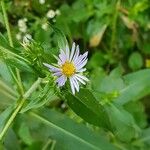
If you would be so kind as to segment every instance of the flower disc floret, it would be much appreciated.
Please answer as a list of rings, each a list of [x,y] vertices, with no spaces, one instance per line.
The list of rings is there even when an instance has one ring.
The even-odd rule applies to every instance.
[[[63,74],[67,76],[68,77],[69,77],[75,74],[76,69],[75,68],[74,64],[70,62],[68,62],[68,61],[64,63],[61,68],[62,68],[62,70]]]

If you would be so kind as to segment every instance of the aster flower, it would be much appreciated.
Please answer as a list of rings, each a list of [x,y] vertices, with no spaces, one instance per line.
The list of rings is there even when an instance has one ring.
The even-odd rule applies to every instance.
[[[72,93],[75,94],[76,91],[79,92],[79,84],[81,83],[85,85],[88,80],[82,73],[87,70],[83,67],[86,65],[88,59],[87,58],[88,52],[83,53],[85,54],[80,54],[79,46],[77,45],[76,47],[75,43],[73,43],[71,51],[70,50],[67,44],[65,50],[60,49],[60,53],[58,58],[57,56],[56,58],[58,61],[58,63],[54,65],[46,64],[48,63],[43,63],[53,74],[53,75],[58,77],[56,81],[56,82],[60,88],[61,87],[64,86],[67,80],[69,80],[71,88]]]

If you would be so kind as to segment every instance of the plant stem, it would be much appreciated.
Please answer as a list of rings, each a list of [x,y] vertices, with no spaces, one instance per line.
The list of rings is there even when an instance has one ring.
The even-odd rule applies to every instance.
[[[115,43],[116,37],[116,28],[118,13],[118,6],[120,6],[120,0],[118,0],[118,1],[115,7],[115,10],[112,23],[112,34],[110,44],[110,48],[111,52],[113,52],[113,48]]]
[[[3,129],[1,133],[0,134],[0,141],[1,141],[8,129],[11,124],[18,113],[22,107],[25,101],[25,99],[22,99],[18,105],[15,110],[12,114],[9,119],[6,123],[6,124]]]
[[[39,85],[42,81],[42,79],[40,78],[38,78],[37,81],[35,81],[28,91],[24,94],[23,98],[26,99],[32,94],[32,92],[36,90]]]
[[[11,47],[13,47],[13,43],[11,34],[9,25],[8,18],[6,11],[4,0],[1,0],[1,5],[3,14],[4,20],[5,23],[8,36],[9,43]],[[18,82],[18,89],[20,93],[21,96],[23,96],[24,92],[23,86],[21,80],[20,73],[18,69],[16,68],[15,68],[17,76]]]
[[[24,94],[22,99],[20,100],[19,101],[17,106],[12,114],[6,123],[3,129],[2,128],[2,132],[0,134],[0,140],[1,142],[3,138],[10,126],[17,115],[20,111],[24,104],[26,100],[33,92],[34,91],[35,91],[41,82],[42,79],[41,78],[37,78],[39,79],[35,82],[33,84],[28,91]]]
[[[9,26],[8,19],[5,7],[5,4],[3,0],[1,0],[1,5],[3,14],[4,20],[5,23],[8,36],[8,39],[11,47],[13,47],[13,44],[10,30]]]

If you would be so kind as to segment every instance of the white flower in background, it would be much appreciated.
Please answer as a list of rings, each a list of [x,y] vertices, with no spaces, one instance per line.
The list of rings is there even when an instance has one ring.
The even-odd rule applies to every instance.
[[[67,80],[71,81],[70,82],[71,89],[73,94],[75,94],[75,91],[79,92],[79,83],[81,83],[85,85],[87,83],[84,81],[90,81],[83,75],[82,74],[85,70],[86,72],[86,68],[82,68],[86,65],[88,59],[87,58],[88,52],[83,53],[85,54],[80,54],[79,45],[75,46],[75,43],[73,43],[71,51],[69,49],[68,45],[67,45],[65,50],[62,50],[61,48],[60,53],[58,58],[57,56],[58,64],[55,64],[55,66],[45,63],[43,63],[53,74],[53,75],[58,77],[56,81],[59,87],[64,86]]]
[[[16,38],[17,40],[21,40],[22,38],[22,36],[20,32],[16,34]]]
[[[39,0],[40,5],[41,4],[44,4],[45,2],[45,0]]]
[[[18,22],[18,26],[20,31],[24,33],[27,31],[27,24],[26,26],[27,19],[25,18],[21,19],[19,19]]]
[[[61,13],[59,12],[61,11],[57,9],[55,12],[57,16],[58,14],[58,17]]]
[[[48,28],[48,23],[43,23],[41,27],[43,30],[47,30]]]
[[[51,19],[55,17],[55,15],[56,15],[54,10],[50,10],[48,11],[46,16],[48,16],[46,17]]]
[[[32,36],[29,34],[25,34],[23,38],[23,43],[24,45],[28,45],[31,41],[32,40]]]

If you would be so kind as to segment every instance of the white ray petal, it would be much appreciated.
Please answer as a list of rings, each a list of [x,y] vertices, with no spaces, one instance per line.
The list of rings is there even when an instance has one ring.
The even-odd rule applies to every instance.
[[[46,63],[44,63],[42,64],[51,70],[49,71],[55,72],[60,71],[60,68],[58,68]]]
[[[75,53],[73,58],[72,60],[74,63],[79,56],[79,51],[80,53],[79,46],[80,45],[77,45]]]
[[[86,84],[83,79],[79,78],[78,76],[74,75],[76,79],[80,82],[85,85]]]
[[[62,75],[62,72],[58,71],[58,72],[53,73],[53,75],[58,77]]]
[[[56,82],[58,83],[58,87],[59,85],[60,87],[64,85],[65,85],[67,78],[67,77],[63,75],[56,80]]]
[[[86,71],[86,68],[82,68],[82,69],[75,71],[77,72],[81,72],[79,73]]]
[[[83,53],[85,54],[79,56],[77,60],[75,62],[76,65],[80,65],[81,63],[85,61],[85,59],[87,59],[88,52]]]
[[[61,51],[59,55],[60,60],[61,58],[62,63],[65,63],[66,59],[67,61],[67,56],[63,50],[61,48]]]
[[[89,79],[82,75],[78,74],[75,75],[83,80],[88,81],[89,81]]]
[[[84,67],[87,63],[88,59],[87,58],[84,62],[80,63],[81,64],[76,66],[77,70],[79,70]]]
[[[75,93],[75,87],[73,81],[72,83],[72,78],[69,78],[70,82],[71,90],[74,95]]]
[[[74,83],[75,89],[76,87],[77,92],[79,92],[79,84],[76,78],[75,77],[74,75],[72,78],[72,79]]]
[[[70,52],[68,44],[66,46],[66,52],[67,60],[69,60]]]
[[[75,43],[73,41],[71,52],[69,60],[70,62],[72,60],[75,50]]]

